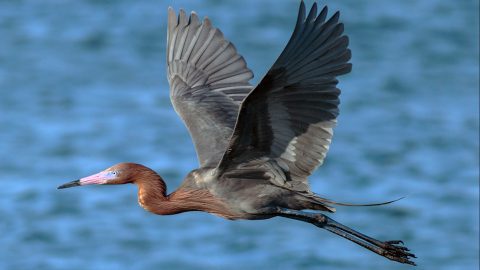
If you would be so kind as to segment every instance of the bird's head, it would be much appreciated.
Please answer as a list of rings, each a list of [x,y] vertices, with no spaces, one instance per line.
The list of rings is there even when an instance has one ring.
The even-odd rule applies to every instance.
[[[89,185],[109,185],[120,184],[133,183],[137,177],[143,173],[148,172],[153,172],[152,170],[142,165],[133,163],[119,163],[100,172],[74,181],[69,182],[59,186],[58,189],[70,188],[71,187]]]

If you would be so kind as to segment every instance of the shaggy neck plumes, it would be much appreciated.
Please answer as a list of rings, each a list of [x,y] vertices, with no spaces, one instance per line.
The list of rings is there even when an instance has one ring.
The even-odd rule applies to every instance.
[[[193,198],[187,194],[190,193],[180,189],[167,196],[167,190],[166,185],[162,178],[154,171],[146,167],[142,167],[133,177],[133,181],[138,187],[138,202],[144,209],[153,213],[161,215],[168,215],[175,214],[187,211],[199,210],[191,204]]]
[[[161,203],[169,200],[166,193],[167,189],[166,185],[162,178],[158,174],[152,170],[148,168],[144,167],[137,171],[133,177],[133,183],[137,184],[138,188],[138,201],[141,206],[145,209],[152,212],[157,213],[157,207],[153,207]]]
[[[168,195],[166,193],[166,184],[160,176],[152,170],[143,166],[138,169],[136,167],[135,173],[132,177],[133,181],[138,187],[138,203],[146,210],[159,215],[170,215],[188,211],[203,211],[218,215],[226,218],[233,219],[238,217],[229,211],[225,204],[216,198],[206,189],[199,189],[191,187],[188,188],[183,186],[174,192]]]

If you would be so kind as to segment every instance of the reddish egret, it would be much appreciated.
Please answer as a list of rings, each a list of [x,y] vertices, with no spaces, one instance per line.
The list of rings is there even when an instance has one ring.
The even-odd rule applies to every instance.
[[[391,260],[402,263],[414,265],[410,258],[416,257],[399,241],[380,241],[367,236],[337,222],[320,212],[335,212],[333,205],[348,205],[322,198],[310,190],[307,178],[323,161],[329,148],[338,113],[339,93],[336,76],[348,73],[351,69],[348,37],[343,34],[343,24],[339,22],[339,11],[327,20],[327,6],[317,14],[316,2],[307,15],[302,1],[294,31],[286,47],[266,75],[255,88],[248,82],[253,76],[244,59],[218,29],[214,28],[207,17],[201,22],[193,11],[189,18],[182,9],[177,16],[171,7],[168,12],[167,61],[171,100],[176,111],[184,122],[192,137],[201,167],[190,172],[177,190],[168,195],[165,182],[156,172],[142,165],[131,163],[120,163],[96,174],[59,186],[63,188],[95,184],[118,184],[133,183],[138,186],[138,202],[145,209],[158,215],[169,215],[190,211],[203,211],[228,219],[266,219],[278,216],[307,222],[336,234]]]

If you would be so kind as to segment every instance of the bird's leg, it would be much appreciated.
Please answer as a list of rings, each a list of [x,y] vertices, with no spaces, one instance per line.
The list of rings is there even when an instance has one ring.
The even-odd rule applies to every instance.
[[[383,242],[365,235],[337,222],[325,215],[317,213],[306,212],[276,207],[278,208],[272,208],[264,209],[265,212],[288,218],[299,220],[310,223],[318,227],[325,229],[351,241],[380,255],[394,261],[412,265],[416,264],[410,260],[410,257],[416,258],[414,254],[407,252],[409,251],[406,247],[397,245],[404,243],[401,241],[387,241]]]

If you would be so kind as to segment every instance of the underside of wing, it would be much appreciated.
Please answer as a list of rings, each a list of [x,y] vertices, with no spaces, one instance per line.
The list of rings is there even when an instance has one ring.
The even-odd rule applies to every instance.
[[[222,157],[236,121],[239,105],[253,88],[248,81],[253,77],[253,73],[248,68],[242,56],[237,53],[233,44],[224,38],[220,30],[214,28],[207,17],[201,23],[194,11],[188,18],[182,9],[177,17],[172,8],[169,8],[168,20],[167,51],[168,80],[170,85],[170,95],[173,106],[188,128],[196,149],[199,162],[202,167],[209,166],[215,166]]]
[[[343,24],[338,22],[339,12],[335,13],[330,19],[326,20],[327,12],[326,6],[318,15],[316,2],[306,17],[305,7],[302,1],[294,33],[281,55],[257,87],[250,93],[242,104],[234,132],[226,152],[218,166],[219,170],[224,172],[241,164],[267,158],[269,163],[283,170],[285,179],[276,179],[274,184],[289,186],[301,190],[309,190],[307,178],[323,161],[329,148],[338,112],[340,90],[336,86],[338,82],[336,76],[348,73],[351,69],[350,59],[352,54],[348,48],[348,39],[343,33]]]

